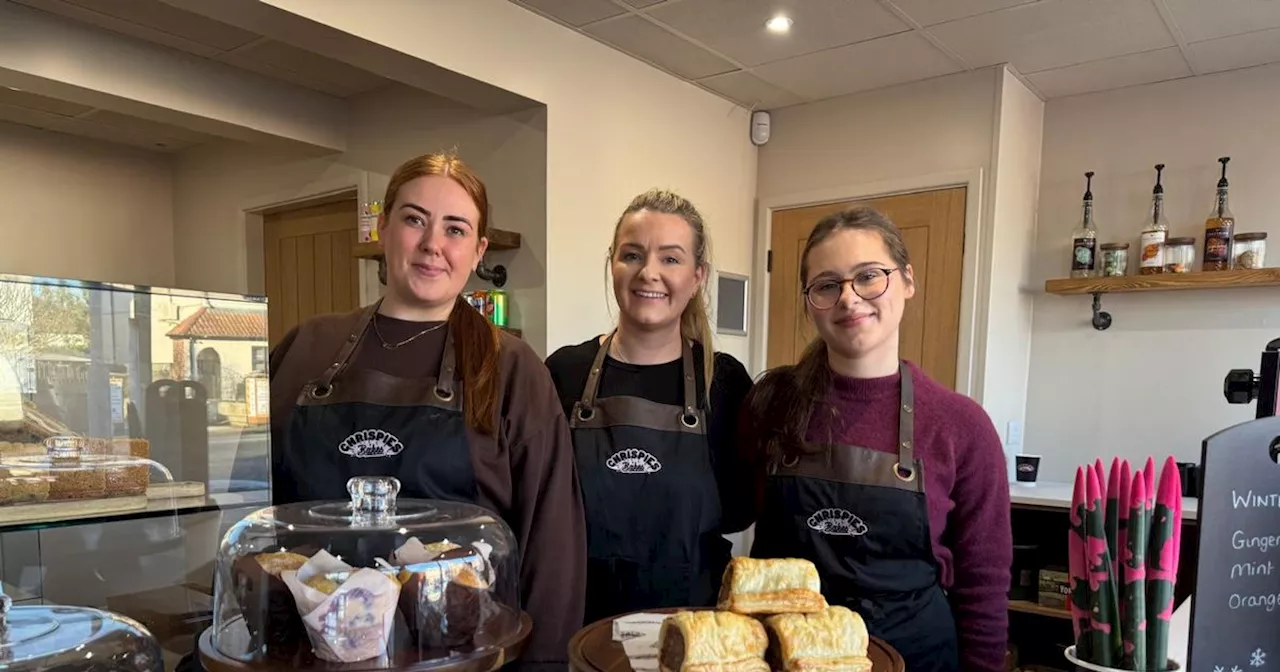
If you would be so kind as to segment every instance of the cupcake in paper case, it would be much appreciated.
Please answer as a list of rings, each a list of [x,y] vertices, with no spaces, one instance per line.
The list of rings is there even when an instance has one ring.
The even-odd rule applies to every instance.
[[[386,654],[395,618],[400,589],[400,583],[375,569],[364,568],[356,569],[321,549],[296,571],[284,571],[281,576],[291,592],[317,658],[331,662],[352,663],[377,658]]]
[[[422,649],[450,649],[463,648],[472,644],[476,634],[496,607],[491,598],[490,591],[493,581],[493,570],[489,560],[490,547],[480,541],[465,547],[447,541],[423,545],[416,537],[399,548],[392,557],[402,568],[399,577],[402,587],[400,603],[410,634]]]

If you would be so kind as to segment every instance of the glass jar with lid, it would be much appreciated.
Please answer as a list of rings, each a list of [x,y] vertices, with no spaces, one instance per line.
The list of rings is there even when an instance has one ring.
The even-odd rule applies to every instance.
[[[1195,239],[1191,237],[1179,237],[1166,239],[1164,254],[1165,273],[1189,273],[1194,270],[1195,256]]]
[[[249,515],[226,532],[216,556],[213,625],[200,636],[199,651],[204,668],[213,672],[236,670],[448,670],[465,667],[468,672],[487,672],[512,661],[521,651],[534,624],[518,607],[519,556],[515,536],[498,515],[479,506],[437,500],[397,499],[401,484],[393,477],[354,477],[347,484],[350,501],[315,501],[264,508]]]
[[[1234,269],[1257,269],[1264,268],[1267,232],[1247,232],[1235,235],[1234,253]]]
[[[62,672],[163,672],[164,666],[160,647],[156,639],[139,623],[129,618],[92,608],[65,606],[14,606],[9,595],[0,594],[0,668],[12,672],[40,672],[51,670]]]
[[[1101,245],[1102,267],[1102,273],[1104,277],[1115,277],[1127,275],[1128,267],[1128,257],[1129,243],[1107,243]]]

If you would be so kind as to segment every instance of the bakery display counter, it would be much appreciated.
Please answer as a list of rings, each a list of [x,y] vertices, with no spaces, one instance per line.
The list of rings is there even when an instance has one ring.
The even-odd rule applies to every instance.
[[[199,638],[199,655],[204,668],[213,672],[272,670],[490,672],[518,658],[535,624],[518,606],[519,556],[514,535],[498,515],[480,507],[436,500],[398,499],[400,483],[392,477],[355,477],[348,482],[349,500],[308,502],[265,508],[248,515],[225,533],[215,561],[213,623]]]

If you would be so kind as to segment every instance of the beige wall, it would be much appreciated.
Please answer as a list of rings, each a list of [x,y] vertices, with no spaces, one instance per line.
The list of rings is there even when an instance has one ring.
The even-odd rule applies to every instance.
[[[1043,454],[1041,473],[1046,478],[1068,481],[1077,465],[1101,456],[1119,455],[1134,460],[1173,454],[1181,461],[1199,461],[1201,440],[1218,430],[1253,417],[1254,407],[1227,405],[1222,395],[1223,378],[1230,368],[1256,368],[1263,345],[1280,335],[1280,290],[1195,291],[1103,296],[1103,308],[1113,314],[1113,327],[1097,332],[1090,325],[1090,298],[1036,295],[1025,452]],[[1229,73],[1049,101],[1046,109],[1043,171],[1033,289],[1042,293],[1044,279],[1067,275],[1068,238],[1079,217],[1085,171],[1096,171],[1093,188],[1100,240],[1136,243],[1148,208],[1157,163],[1167,163],[1164,180],[1171,235],[1194,235],[1201,246],[1203,222],[1212,207],[1220,156],[1230,156],[1231,206],[1241,231],[1267,231],[1271,237],[1270,266],[1280,262],[1280,218],[1276,213],[1276,185],[1280,183],[1280,116],[1280,64]]]
[[[985,352],[974,354],[983,372],[980,400],[1006,441],[1006,452],[1017,453],[1017,437],[1025,433],[1010,428],[1010,423],[1023,423],[1025,417],[1033,312],[1032,298],[1026,291],[1032,272],[1040,178],[1044,102],[1007,69],[1001,76],[992,197],[991,229],[987,237],[990,248],[978,273],[990,272],[990,281],[978,281],[977,286],[989,288],[987,300],[977,302],[986,306]]]
[[[331,0],[263,0],[269,4],[541,102],[547,106],[546,274],[548,350],[584,340],[609,328],[613,320],[605,297],[603,260],[617,215],[634,195],[653,186],[677,188],[701,207],[713,233],[717,265],[725,271],[749,273],[757,151],[749,142],[747,111],[503,0],[469,0],[465,2],[422,2],[418,0],[382,0],[374,11],[368,4]],[[720,336],[716,345],[746,361],[746,337]],[[450,26],[447,32],[425,39],[423,30],[404,30],[404,26]]]
[[[523,329],[530,344],[541,353],[546,346],[546,306],[545,112],[537,109],[498,115],[484,115],[457,104],[407,87],[396,85],[350,101],[347,153],[322,156],[236,144],[190,150],[179,157],[175,174],[175,231],[179,281],[202,289],[262,293],[260,219],[244,215],[246,210],[350,187],[358,188],[361,200],[382,199],[389,175],[404,160],[427,152],[455,149],[483,176],[489,191],[495,226],[521,232],[524,237],[520,251],[492,253],[487,261],[507,265],[512,307],[511,323]],[[377,298],[376,264],[367,261],[363,282],[366,302]],[[473,287],[493,286],[473,278]]]
[[[168,286],[174,285],[171,174],[166,157],[26,127],[0,123],[0,202],[5,204],[0,214],[0,272]]]

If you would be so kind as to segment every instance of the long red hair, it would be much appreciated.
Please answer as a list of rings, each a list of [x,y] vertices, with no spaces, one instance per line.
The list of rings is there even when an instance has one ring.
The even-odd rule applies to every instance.
[[[499,333],[491,323],[459,295],[448,320],[454,343],[457,366],[462,378],[463,408],[467,426],[478,433],[488,436],[496,435],[497,414]],[[477,243],[487,235],[490,207],[484,182],[459,158],[452,153],[434,153],[413,158],[400,165],[391,176],[384,198],[384,213],[393,211],[398,192],[408,182],[425,176],[440,176],[452,179],[470,195],[480,214],[476,223]]]

